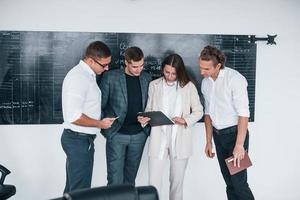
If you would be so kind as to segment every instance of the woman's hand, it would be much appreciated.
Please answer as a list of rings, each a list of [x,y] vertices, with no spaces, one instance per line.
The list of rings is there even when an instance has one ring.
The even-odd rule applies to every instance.
[[[184,118],[176,117],[175,116],[172,120],[176,123],[174,124],[182,125],[186,126],[187,124]]]
[[[143,126],[144,126],[151,120],[149,119],[151,118],[147,117],[138,116],[137,119],[139,123]]]

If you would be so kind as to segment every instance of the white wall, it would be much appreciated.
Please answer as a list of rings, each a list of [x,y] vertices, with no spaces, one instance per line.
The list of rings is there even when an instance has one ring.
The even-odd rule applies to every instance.
[[[222,1],[212,0],[208,1],[200,0],[167,0],[163,1],[155,0],[87,0],[74,3],[76,1],[56,0],[49,1],[33,0],[22,1],[10,0],[0,0],[0,30],[57,31],[133,32],[219,34],[254,34],[262,37],[268,34],[278,34],[276,46],[268,46],[263,42],[257,44],[256,101],[255,122],[250,124],[250,150],[254,165],[249,171],[249,182],[257,200],[296,200],[300,199],[299,183],[300,179],[300,156],[299,133],[300,94],[297,86],[300,86],[300,68],[298,58],[300,47],[299,37],[300,33],[300,2],[296,0],[262,0],[242,1],[232,0]],[[29,200],[36,199],[47,199],[60,196],[64,186],[65,177],[64,173],[65,157],[60,145],[60,136],[62,129],[60,125],[1,125],[0,130],[0,162],[11,170],[12,174],[8,176],[6,182],[17,185],[17,193],[13,199]],[[203,124],[197,124],[194,130],[194,144],[195,154],[190,160],[187,171],[184,188],[186,200],[219,200],[226,199],[224,185],[216,160],[209,160],[204,157],[203,152],[205,136]],[[96,147],[93,186],[106,185],[105,145],[104,140],[100,135],[96,141]],[[144,155],[137,181],[138,185],[145,185],[147,181],[147,159]],[[167,173],[164,182],[166,186],[168,181]]]

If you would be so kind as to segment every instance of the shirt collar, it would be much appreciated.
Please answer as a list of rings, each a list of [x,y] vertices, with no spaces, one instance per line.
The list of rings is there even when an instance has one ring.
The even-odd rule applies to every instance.
[[[172,82],[173,83],[168,83],[165,78],[163,78],[163,82],[165,86],[174,86],[178,84],[178,81],[177,80]]]
[[[225,75],[225,67],[222,69],[220,69],[218,76],[216,80],[219,78],[223,78]],[[214,82],[214,81],[211,76],[209,77],[208,78],[208,79]]]
[[[93,76],[94,78],[96,76],[95,72],[91,69],[89,65],[82,60],[80,60],[79,64],[83,69],[85,71],[89,74]]]
[[[218,79],[220,76],[220,78],[225,76],[225,66],[222,70],[221,68],[220,71],[218,75]]]

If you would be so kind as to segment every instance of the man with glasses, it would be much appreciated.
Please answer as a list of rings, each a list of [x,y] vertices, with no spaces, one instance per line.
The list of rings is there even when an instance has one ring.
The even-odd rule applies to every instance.
[[[100,86],[102,93],[102,105],[103,115],[106,117],[118,117],[110,128],[106,129],[102,133],[107,140],[106,145],[107,175],[108,185],[123,184],[128,184],[135,185],[135,180],[140,163],[144,147],[149,131],[148,127],[143,128],[137,119],[137,113],[144,111],[147,102],[148,94],[148,86],[150,81],[152,80],[150,75],[142,71],[144,66],[144,56],[142,50],[137,47],[131,47],[125,50],[125,68],[121,69],[113,70],[104,74]]]
[[[100,41],[93,42],[87,47],[84,59],[80,60],[79,64],[72,68],[68,73],[63,81],[62,94],[62,101],[63,117],[64,121],[63,125],[64,129],[61,139],[62,147],[67,156],[66,163],[66,183],[64,193],[84,188],[90,188],[92,176],[94,156],[94,139],[101,128],[104,129],[110,128],[114,120],[113,118],[105,118],[100,121],[101,113],[101,92],[96,81],[96,75],[99,75],[108,70],[108,66],[111,61],[111,52],[108,46]]]

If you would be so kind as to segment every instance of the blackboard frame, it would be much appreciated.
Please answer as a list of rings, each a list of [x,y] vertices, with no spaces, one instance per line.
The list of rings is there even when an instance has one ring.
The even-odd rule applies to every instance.
[[[61,87],[64,76],[72,67],[76,65],[83,56],[84,50],[89,43],[96,40],[101,40],[107,44],[112,50],[113,54],[110,68],[113,69],[122,67],[124,63],[123,56],[125,49],[130,46],[138,46],[144,51],[145,57],[145,70],[151,74],[155,78],[160,77],[160,63],[165,56],[171,53],[175,52],[182,56],[189,73],[196,82],[200,97],[202,98],[200,91],[202,77],[199,75],[198,58],[199,54],[202,48],[207,45],[212,45],[221,49],[226,54],[226,66],[236,69],[245,76],[248,82],[248,88],[250,111],[250,121],[254,121],[255,101],[256,52],[256,43],[250,43],[250,35],[191,34],[146,33],[124,33],[102,32],[65,32],[43,31],[0,31],[0,95],[0,124],[57,124],[62,123],[61,100]]]

